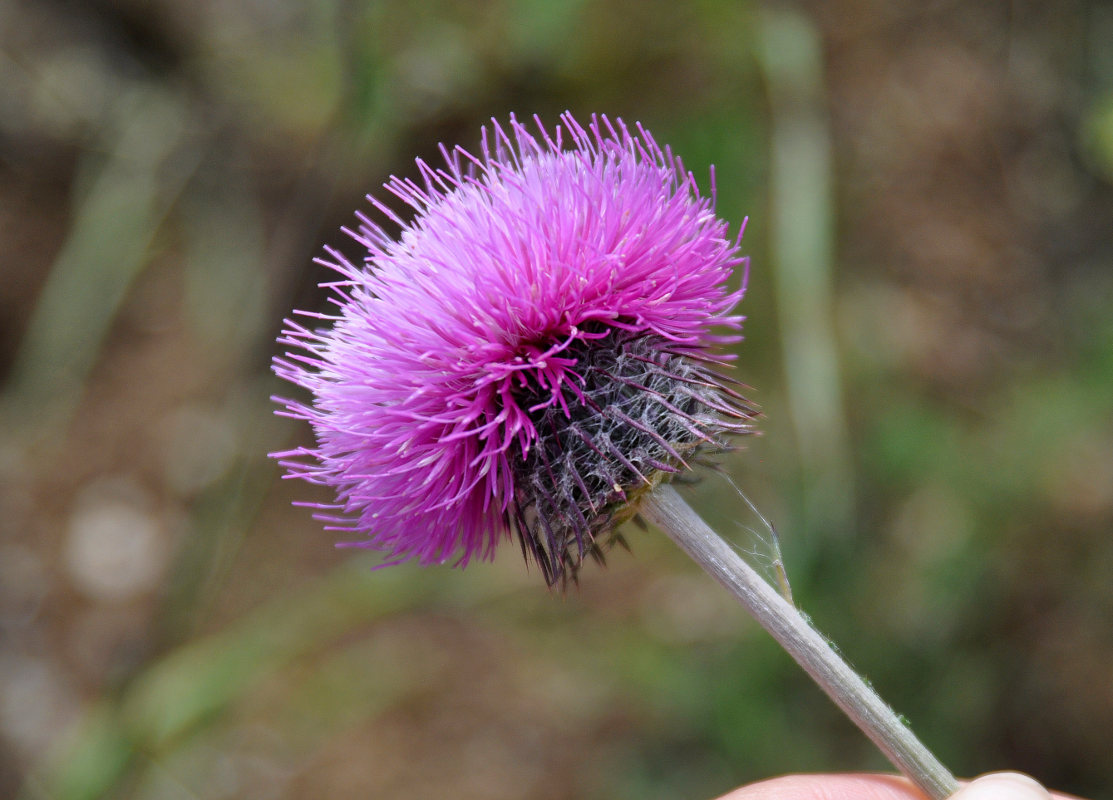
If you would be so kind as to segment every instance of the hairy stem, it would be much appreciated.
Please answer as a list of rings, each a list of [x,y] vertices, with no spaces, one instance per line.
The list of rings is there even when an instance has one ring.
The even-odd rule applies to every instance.
[[[915,736],[907,726],[863,679],[843,660],[824,637],[814,630],[798,609],[778,593],[697,515],[670,485],[660,485],[643,499],[640,510],[645,517],[659,527],[706,571],[737,598],[755,618],[815,680],[831,698],[880,749],[899,770],[933,800],[942,800],[954,794],[959,787],[953,776]]]

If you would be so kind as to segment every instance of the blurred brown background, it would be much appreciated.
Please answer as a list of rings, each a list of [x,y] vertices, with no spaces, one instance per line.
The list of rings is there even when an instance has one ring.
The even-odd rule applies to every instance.
[[[957,774],[1011,767],[1087,797],[1110,796],[1113,699],[1113,6],[1095,2],[630,2],[389,2],[261,0],[2,0],[0,29],[0,797],[78,798],[705,798],[779,771],[887,769],[877,753],[729,599],[657,534],[630,531],[634,555],[618,552],[565,598],[548,593],[508,546],[496,561],[460,571],[408,567],[372,572],[376,560],[342,551],[293,499],[322,499],[306,486],[283,482],[264,453],[308,440],[308,430],[271,415],[273,341],[288,310],[323,306],[314,257],[327,242],[355,251],[337,231],[390,174],[414,175],[414,156],[434,157],[437,141],[473,146],[490,116],[601,112],[641,121],[706,183],[708,164],[717,164],[720,214],[737,224],[750,215],[745,245],[754,262],[739,369],[765,411],[764,435],[724,465],[779,529],[799,602]],[[693,498],[741,549],[755,550],[754,521],[724,482],[708,477]]]

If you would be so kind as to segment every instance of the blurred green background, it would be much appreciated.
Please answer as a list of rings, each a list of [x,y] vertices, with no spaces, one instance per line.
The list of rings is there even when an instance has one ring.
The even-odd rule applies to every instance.
[[[483,798],[704,798],[781,771],[888,769],[878,754],[750,620],[658,534],[629,531],[633,555],[617,552],[565,597],[547,592],[509,545],[493,565],[372,571],[375,559],[343,552],[294,500],[324,497],[282,480],[264,453],[310,440],[307,429],[272,416],[274,338],[290,308],[322,308],[324,271],[310,262],[325,243],[355,251],[338,230],[391,173],[414,176],[413,157],[435,158],[438,141],[473,146],[490,116],[602,112],[640,121],[681,155],[703,184],[716,164],[720,213],[737,225],[750,216],[744,249],[754,257],[739,368],[765,412],[764,433],[723,465],[779,529],[798,601],[958,775],[1011,767],[1087,797],[1110,796],[1113,708],[1113,8],[1102,2],[661,2],[657,0],[428,2],[332,0],[2,0],[0,21],[0,796],[35,798]],[[739,548],[752,549],[754,521],[726,483],[710,476],[692,498]]]

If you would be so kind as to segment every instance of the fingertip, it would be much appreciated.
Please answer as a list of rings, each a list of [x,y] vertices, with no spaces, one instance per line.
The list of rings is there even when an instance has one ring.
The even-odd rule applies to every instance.
[[[1025,774],[1013,772],[988,773],[979,777],[965,786],[953,796],[951,800],[1051,800],[1051,796],[1047,790],[1034,779]]]
[[[770,779],[742,787],[718,799],[721,800],[923,800],[923,796],[905,779],[894,775],[878,774],[793,774]]]

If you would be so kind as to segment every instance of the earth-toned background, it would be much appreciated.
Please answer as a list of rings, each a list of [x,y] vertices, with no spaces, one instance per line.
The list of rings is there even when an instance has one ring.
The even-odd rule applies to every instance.
[[[491,565],[372,571],[377,559],[344,550],[292,500],[328,499],[305,485],[283,482],[266,453],[310,441],[307,428],[274,416],[270,394],[291,392],[268,373],[282,319],[293,308],[323,308],[325,271],[310,262],[326,243],[355,251],[338,230],[391,173],[414,176],[413,157],[435,158],[438,141],[473,147],[491,116],[601,112],[639,121],[682,156],[704,186],[715,163],[721,216],[747,227],[745,250],[754,257],[738,371],[764,410],[763,433],[722,465],[778,529],[798,602],[958,775],[1012,767],[1085,797],[1108,796],[1113,778],[1113,217],[1113,6],[1095,2],[835,2],[786,5],[715,1],[358,2],[354,0],[5,0],[0,8],[0,797],[42,798],[373,798],[698,799],[783,771],[888,769],[881,757],[725,594],[655,532],[628,531],[633,554],[617,551],[563,598],[525,568],[513,543]],[[755,521],[724,480],[707,476],[692,499],[740,549],[760,551]]]

